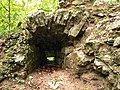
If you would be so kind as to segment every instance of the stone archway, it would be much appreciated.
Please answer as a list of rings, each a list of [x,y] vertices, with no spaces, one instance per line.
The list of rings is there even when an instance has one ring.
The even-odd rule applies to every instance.
[[[46,57],[55,57],[56,61],[55,65],[56,64],[59,64],[59,66],[61,62],[65,62],[63,64],[67,67],[73,69],[73,71],[78,71],[76,72],[80,75],[87,72],[91,69],[98,72],[103,75],[105,79],[109,81],[116,90],[120,88],[120,62],[119,64],[120,58],[120,36],[119,30],[120,28],[120,14],[115,11],[120,9],[120,6],[115,7],[116,5],[117,4],[110,6],[112,7],[107,6],[103,9],[98,5],[94,6],[85,4],[76,4],[64,3],[69,5],[65,5],[62,9],[58,9],[56,12],[51,15],[45,15],[44,12],[38,12],[30,16],[24,25],[23,29],[19,32],[14,34],[11,34],[6,38],[5,43],[6,44],[4,50],[5,54],[3,58],[0,62],[0,80],[1,78],[10,77],[14,77],[14,75],[20,75],[23,73],[29,73],[37,67],[48,63]],[[73,1],[77,1],[79,0],[75,0]],[[113,87],[109,87],[110,89]],[[67,0],[70,1],[71,3],[71,0]]]
[[[33,47],[34,47],[37,57],[38,60],[39,58],[38,63],[39,61],[42,65],[43,64],[47,63],[46,59],[48,58],[46,57],[54,57],[55,59],[55,63],[58,64],[62,61],[58,62],[59,61],[58,59],[62,58],[62,54],[61,51],[62,47],[64,47],[69,40],[69,36],[68,38],[67,34],[64,33],[65,25],[62,25],[53,23],[53,26],[52,23],[50,27],[49,27],[46,25],[41,27],[39,26],[37,27],[35,32],[32,32],[32,37],[29,41],[29,44]]]
[[[77,36],[81,36],[84,32],[84,29],[82,28],[85,28],[84,23],[85,25],[88,15],[89,14],[83,11],[85,10],[78,10],[78,12],[74,13],[74,15],[72,11],[61,10],[63,11],[59,10],[55,13],[57,14],[49,15],[45,15],[44,12],[38,12],[30,16],[27,21],[26,21],[22,30],[18,33],[14,34],[10,34],[7,38],[5,44],[6,42],[6,46],[4,50],[4,51],[8,53],[8,54],[5,55],[5,58],[3,58],[3,63],[2,61],[3,67],[1,68],[5,68],[2,71],[3,75],[5,74],[6,76],[6,71],[10,77],[13,73],[14,72],[25,72],[29,73],[37,67],[40,66],[44,65],[48,63],[47,58],[48,57],[53,57],[55,58],[55,62],[54,63],[59,65],[61,66],[64,61],[64,53],[65,55],[63,48],[69,46],[73,46],[75,40]],[[80,16],[85,15],[84,17],[83,17]],[[81,19],[77,19],[80,18],[81,17]]]
[[[28,32],[30,34],[31,38],[28,39],[27,42],[30,46],[33,49],[31,50],[35,53],[32,55],[34,55],[33,59],[29,61],[32,61],[31,65],[36,64],[33,66],[38,66],[38,61],[39,63],[39,65],[43,65],[49,62],[47,60],[47,57],[54,57],[55,59],[55,64],[61,65],[64,60],[64,54],[63,47],[70,46],[68,45],[73,45],[73,42],[78,35],[82,35],[84,31],[83,31],[82,27],[83,28],[87,18],[87,16],[85,15],[86,16],[82,18],[81,22],[76,22],[74,25],[75,20],[80,16],[77,14],[83,13],[80,11],[75,14],[73,15],[72,16],[71,12],[66,11],[62,10],[64,11],[58,11],[55,15],[51,16],[45,16],[44,12],[39,12],[36,14],[30,17],[26,23],[26,27],[23,28],[22,34],[26,34]],[[31,56],[31,54],[28,54],[28,57]],[[28,66],[25,67],[29,67],[29,64]],[[87,14],[85,13],[84,13],[83,14]],[[29,62],[28,60],[27,63]],[[29,68],[28,70],[30,70]],[[72,25],[69,25],[70,24]],[[78,25],[75,25],[76,24]],[[33,63],[34,62],[36,63]]]

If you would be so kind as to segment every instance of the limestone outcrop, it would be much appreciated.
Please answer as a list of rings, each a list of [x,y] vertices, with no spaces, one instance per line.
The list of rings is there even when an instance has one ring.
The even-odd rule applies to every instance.
[[[108,90],[112,90],[112,89],[116,90],[120,89],[120,4],[116,3],[109,5],[102,3],[104,4],[96,5],[94,2],[94,5],[90,3],[76,4],[73,3],[65,7],[61,5],[61,8],[57,10],[57,11],[50,15],[47,15],[40,11],[30,16],[26,22],[25,23],[23,28],[19,32],[10,34],[9,35],[5,40],[5,46],[3,50],[4,54],[4,56],[0,61],[0,80],[7,77],[11,77],[20,76],[24,77],[37,67],[40,66],[47,64],[48,62],[45,58],[51,56],[55,57],[55,64],[59,65],[64,68],[68,68],[73,69],[73,72],[78,74],[80,76],[84,73],[88,72],[93,71],[100,74],[107,80],[108,80],[110,86],[109,86]]]

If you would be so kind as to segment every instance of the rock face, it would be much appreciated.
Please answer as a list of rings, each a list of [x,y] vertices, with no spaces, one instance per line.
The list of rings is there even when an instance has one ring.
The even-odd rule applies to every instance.
[[[78,74],[80,76],[84,73],[92,71],[94,71],[102,75],[109,83],[109,90],[115,89],[114,90],[120,89],[120,5],[118,4],[107,5],[103,4],[97,5],[94,2],[94,7],[93,5],[89,3],[84,4],[75,4],[75,0],[73,1],[69,0],[69,2],[67,5],[63,3],[61,4],[61,8],[57,10],[54,14],[50,15],[45,15],[44,12],[38,12],[30,16],[24,25],[23,29],[19,32],[17,33],[11,34],[6,38],[5,42],[5,46],[3,50],[4,54],[5,53],[4,57],[0,60],[0,80],[7,77],[15,77],[16,75],[24,77],[28,74],[33,70],[39,66],[44,66],[42,65],[48,64],[47,57],[55,57],[55,59],[54,63],[63,67],[73,69],[73,72]],[[66,5],[67,6],[62,6],[62,4]]]

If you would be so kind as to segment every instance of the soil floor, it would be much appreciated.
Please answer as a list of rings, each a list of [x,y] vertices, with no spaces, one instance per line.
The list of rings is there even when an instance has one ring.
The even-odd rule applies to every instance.
[[[28,76],[25,80],[21,79],[17,79],[5,80],[4,81],[0,83],[0,90],[103,90],[105,89],[101,89],[104,87],[105,83],[105,79],[99,76],[93,72],[84,73],[80,78],[76,77],[75,78],[75,74],[73,74],[71,70],[63,70],[57,67],[53,66],[48,66],[44,68],[43,69],[39,68],[35,70],[30,74]]]

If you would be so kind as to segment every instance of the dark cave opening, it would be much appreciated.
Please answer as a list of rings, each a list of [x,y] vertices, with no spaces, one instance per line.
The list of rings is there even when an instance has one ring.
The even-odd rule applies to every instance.
[[[61,63],[62,64],[61,60],[62,62],[62,55],[61,50],[62,46],[61,48],[61,43],[54,41],[57,43],[53,43],[45,41],[40,41],[39,44],[36,45],[37,50],[38,54],[37,55],[40,68],[41,67],[48,64],[59,65],[60,65],[60,61]]]
[[[62,32],[60,31],[65,29],[62,29],[65,27],[57,26],[57,30],[55,29],[49,29],[45,27],[39,28],[38,26],[38,30],[37,28],[36,32],[33,33],[33,37],[30,41],[32,48],[33,46],[35,50],[34,51],[36,55],[36,61],[37,67],[42,67],[46,65],[50,65],[48,64],[52,65],[62,67],[62,64],[64,64],[63,59],[64,61],[64,54],[65,53],[61,52],[61,50],[66,44],[69,40],[68,36]]]

